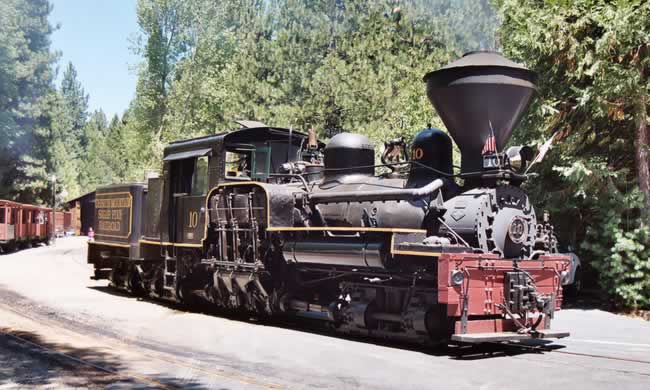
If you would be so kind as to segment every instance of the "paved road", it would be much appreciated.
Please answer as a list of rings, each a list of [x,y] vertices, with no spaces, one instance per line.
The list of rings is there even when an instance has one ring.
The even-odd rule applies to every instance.
[[[106,288],[106,283],[88,280],[92,270],[85,262],[86,245],[83,238],[59,239],[56,246],[36,248],[0,257],[0,378],[0,389],[16,387],[29,383],[45,387],[84,386],[102,387],[110,382],[114,388],[322,388],[341,389],[372,388],[509,389],[524,386],[528,389],[572,388],[577,389],[650,389],[650,322],[595,310],[566,310],[559,312],[554,327],[571,330],[572,337],[555,343],[562,347],[553,352],[523,353],[518,350],[489,350],[495,354],[480,353],[460,359],[444,351],[422,351],[406,347],[338,338],[305,330],[263,325],[178,310],[172,306],[125,296]],[[98,367],[86,367],[82,376],[61,353]],[[15,339],[16,334],[50,349],[39,352]],[[33,382],[25,366],[33,367]],[[58,356],[54,364],[45,358]]]

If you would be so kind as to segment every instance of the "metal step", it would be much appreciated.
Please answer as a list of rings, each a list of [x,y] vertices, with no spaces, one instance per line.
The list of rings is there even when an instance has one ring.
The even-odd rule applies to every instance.
[[[500,342],[515,341],[534,339],[561,338],[567,337],[571,334],[567,331],[547,330],[540,330],[534,333],[501,332],[487,333],[461,334],[455,334],[451,336],[452,341],[467,343]]]
[[[175,271],[176,269],[176,259],[167,257],[164,262],[163,283],[163,289],[170,291],[174,291],[176,287],[176,272],[169,272],[170,266],[172,263]]]

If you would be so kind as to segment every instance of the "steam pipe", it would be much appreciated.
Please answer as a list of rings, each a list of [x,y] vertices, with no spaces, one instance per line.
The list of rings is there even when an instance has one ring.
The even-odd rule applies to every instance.
[[[426,197],[431,195],[443,187],[444,183],[443,179],[436,179],[425,186],[420,188],[398,189],[383,191],[355,191],[328,193],[313,193],[308,195],[308,199],[312,204],[325,203],[348,202],[363,202],[386,201],[412,200]]]

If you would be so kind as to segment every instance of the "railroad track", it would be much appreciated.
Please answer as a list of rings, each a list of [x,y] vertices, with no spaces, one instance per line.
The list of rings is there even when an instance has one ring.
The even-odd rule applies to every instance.
[[[140,357],[164,363],[179,368],[186,369],[203,378],[208,377],[218,380],[225,380],[251,386],[274,390],[284,389],[284,387],[274,383],[262,382],[254,378],[240,374],[232,373],[222,369],[215,368],[211,369],[203,367],[195,362],[187,362],[162,352],[154,351],[142,347],[137,350],[136,354]],[[121,372],[112,368],[69,354],[55,350],[45,345],[27,339],[0,329],[0,333],[14,340],[67,360],[71,362],[109,374],[115,375],[116,379],[129,379],[148,384],[157,388],[168,389],[183,389],[183,385],[176,385],[161,382],[150,376]],[[44,316],[30,314],[16,309],[4,303],[0,303],[0,307],[15,314],[20,317],[36,322],[56,332],[56,328],[60,328],[60,324]],[[119,338],[98,334],[94,332],[79,332],[79,328],[74,330],[85,336],[103,340],[110,345],[109,349],[117,350],[121,347],[133,351],[133,344]]]
[[[156,361],[180,368],[189,369],[194,375],[238,382],[242,384],[271,389],[279,389],[283,387],[274,383],[263,382],[258,379],[216,368],[207,368],[196,363],[187,361],[170,356],[170,352],[164,352],[160,350],[148,348],[145,342],[131,341],[112,335],[99,334],[83,324],[62,317],[62,321],[71,322],[75,332],[83,335],[101,339],[118,351],[122,348],[128,348],[132,350],[134,346],[139,346],[136,352],[137,356]],[[455,355],[460,358],[480,354],[506,353],[513,349],[521,351],[549,353],[583,357],[590,359],[602,359],[647,365],[650,365],[650,360],[634,359],[614,356],[567,351],[561,350],[548,345],[507,344],[500,343],[487,343],[482,346],[475,346],[464,348],[454,348],[447,350],[450,356]],[[55,354],[60,357],[96,370],[113,375],[118,379],[129,379],[148,384],[153,387],[167,389],[178,389],[183,387],[176,385],[162,382],[154,378],[142,375],[126,373],[71,355],[52,350],[48,347],[0,330],[0,333],[30,345]],[[4,303],[0,303],[0,307],[14,313],[19,316],[36,322],[55,331],[63,326],[58,320],[54,320],[41,313],[34,313],[12,307]],[[650,376],[650,374],[635,372],[644,376]],[[156,345],[164,350],[165,346]],[[491,346],[493,350],[489,350]]]
[[[550,353],[589,358],[590,359],[598,359],[640,364],[646,365],[650,365],[650,360],[645,360],[598,354],[567,351],[557,348],[561,347],[554,344],[550,345],[530,345],[518,343],[509,343],[487,342],[482,345],[478,344],[474,345],[461,346],[449,353],[461,359],[465,357],[474,356],[482,354],[494,355],[496,353],[506,353],[507,350],[525,351],[537,353]],[[650,377],[649,373],[634,371],[635,374]],[[613,369],[617,372],[622,370]]]
[[[635,363],[646,364],[650,365],[650,360],[645,360],[625,358],[621,357],[596,354],[584,353],[568,351],[561,350],[556,348],[552,348],[546,345],[536,346],[527,345],[523,344],[501,344],[506,345],[521,349],[533,351],[544,352],[553,352],[553,353],[577,356],[593,358],[619,361]]]

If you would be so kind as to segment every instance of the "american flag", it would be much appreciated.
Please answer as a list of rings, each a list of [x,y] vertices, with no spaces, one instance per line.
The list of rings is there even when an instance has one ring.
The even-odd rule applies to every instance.
[[[494,133],[494,131],[490,121],[490,133],[485,143],[482,151],[482,155],[488,154],[491,153],[495,153],[497,152],[496,139]]]
[[[532,161],[528,166],[528,167],[525,172],[526,174],[534,164],[539,162],[542,161],[547,152],[549,151],[555,138],[559,133],[560,132],[555,132],[540,148],[538,154]]]

